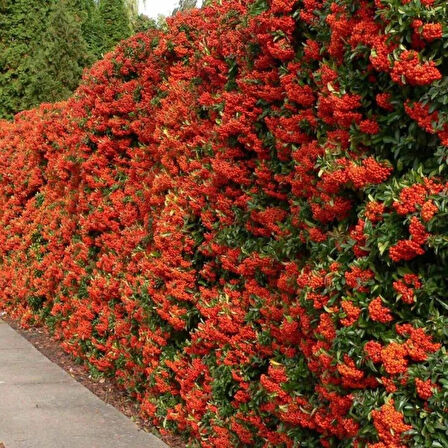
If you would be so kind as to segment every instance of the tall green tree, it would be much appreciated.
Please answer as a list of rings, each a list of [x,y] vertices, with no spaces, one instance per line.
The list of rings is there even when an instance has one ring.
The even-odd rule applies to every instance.
[[[125,0],[125,5],[129,19],[131,27],[133,32],[135,31],[135,26],[139,16],[139,4],[138,0]]]
[[[103,50],[103,40],[104,32],[99,11],[98,2],[94,0],[69,0],[68,5],[72,11],[75,17],[81,24],[81,29],[83,37],[87,44],[88,50],[91,55],[95,60],[101,58]]]
[[[37,104],[25,97],[25,91],[29,83],[30,77],[29,71],[30,61],[34,56],[33,48],[37,39],[45,29],[49,10],[53,1],[45,0],[2,0],[0,7],[0,118],[9,118],[17,112]]]
[[[105,52],[110,50],[120,41],[128,37],[132,34],[132,27],[130,21],[129,13],[126,1],[124,0],[99,0],[99,11],[103,32],[103,48]]]
[[[138,0],[0,0],[0,118],[11,118],[16,112],[36,106],[43,101],[52,101],[65,98],[77,87],[83,69],[112,49],[119,41],[130,36],[134,30],[144,29],[148,23],[138,20]]]
[[[150,18],[143,14],[139,14],[133,26],[134,28],[134,32],[137,33],[146,31],[150,29],[156,29],[158,28],[158,24],[156,20],[152,18]]]
[[[179,0],[179,4],[177,8],[174,9],[173,14],[175,14],[180,11],[184,11],[195,8],[197,4],[197,0]]]
[[[28,69],[31,76],[30,82],[25,91],[25,97],[29,97],[31,101],[39,103],[44,102],[53,102],[67,98],[78,86],[83,70],[93,59],[89,53],[87,44],[82,33],[82,27],[83,21],[74,15],[68,0],[59,0],[53,4],[50,10],[46,29],[42,36],[42,42],[35,50],[35,55],[31,60]]]

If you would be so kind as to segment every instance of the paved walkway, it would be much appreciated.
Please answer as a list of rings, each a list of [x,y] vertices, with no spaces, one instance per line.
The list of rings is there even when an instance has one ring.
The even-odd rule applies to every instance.
[[[134,423],[111,406],[106,404],[85,388],[58,366],[47,359],[28,342],[5,323],[0,320],[0,447],[2,442],[6,448],[166,448],[167,446],[153,435],[140,431]]]

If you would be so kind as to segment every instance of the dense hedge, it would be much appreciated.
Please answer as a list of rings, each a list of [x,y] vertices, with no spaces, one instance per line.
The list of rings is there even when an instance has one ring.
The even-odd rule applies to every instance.
[[[227,0],[168,20],[168,29],[135,36],[92,68],[72,100],[19,114],[14,123],[0,123],[0,241],[2,306],[29,324],[46,324],[69,352],[84,360],[93,373],[114,375],[142,405],[142,411],[160,428],[185,434],[193,447],[367,447],[371,448],[448,447],[448,299],[448,162],[448,8],[446,0],[271,0]]]

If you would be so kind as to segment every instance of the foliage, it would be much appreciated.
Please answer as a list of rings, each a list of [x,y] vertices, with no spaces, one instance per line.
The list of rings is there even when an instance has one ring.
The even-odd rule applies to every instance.
[[[132,29],[130,21],[129,13],[126,2],[125,0],[99,0],[99,12],[103,29],[103,39],[104,51],[107,51],[112,48],[121,40],[126,37],[129,37],[132,33]]]
[[[154,29],[158,27],[158,24],[156,20],[152,18],[150,18],[143,14],[139,14],[137,18],[134,23],[134,32],[137,33],[146,31],[150,29]]]
[[[88,46],[87,55],[95,61],[102,57],[104,48],[103,39],[103,25],[100,18],[99,11],[96,0],[67,0],[67,5],[75,18],[81,25],[81,34]]]
[[[52,101],[67,98],[78,85],[81,78],[82,69],[100,58],[106,52],[111,50],[119,40],[130,36],[133,24],[137,25],[135,14],[135,1],[120,2],[105,0],[99,6],[95,0],[38,0],[31,2],[27,0],[5,0],[0,5],[0,118],[10,118],[17,112],[36,106],[43,101]],[[117,26],[111,26],[112,21],[116,22]]]
[[[66,349],[96,371],[115,377],[141,405],[142,412],[164,431],[183,433],[192,447],[237,447],[424,448],[448,446],[447,382],[448,308],[447,304],[448,208],[447,158],[448,136],[448,62],[447,3],[443,0],[271,0],[227,0],[169,18],[166,27],[142,33],[118,46],[84,76],[83,84],[67,102],[43,106],[0,124],[0,268],[1,307],[21,318],[24,325],[46,324]]]
[[[197,4],[197,0],[179,0],[179,6],[174,9],[173,14],[175,14],[180,11],[187,11],[187,10],[195,8]]]
[[[17,0],[13,2],[8,0],[2,5],[0,16],[0,117],[9,117],[16,111],[26,109],[38,103],[33,104],[25,96],[25,90],[29,82],[30,76],[28,69],[35,45],[35,36],[39,36],[45,31],[45,24],[49,6],[46,0],[37,0],[30,3],[28,0]]]
[[[84,67],[93,61],[89,57],[87,45],[81,34],[81,22],[76,20],[69,10],[65,1],[62,0],[52,5],[47,22],[47,28],[43,35],[42,43],[37,49],[28,70],[31,76],[29,85],[27,87],[25,96],[38,103],[47,102],[54,102],[69,97],[79,84]]]
[[[132,32],[136,32],[136,27],[140,16],[139,11],[139,0],[125,0],[125,6],[130,23],[132,31]],[[147,0],[143,0],[142,3],[145,4]]]

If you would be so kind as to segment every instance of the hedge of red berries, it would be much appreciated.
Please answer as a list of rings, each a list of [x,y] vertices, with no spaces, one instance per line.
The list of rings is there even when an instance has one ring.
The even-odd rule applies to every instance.
[[[134,36],[90,70],[72,100],[19,114],[13,123],[0,123],[0,269],[1,305],[25,324],[45,323],[67,351],[84,361],[94,374],[114,376],[141,404],[142,412],[162,430],[185,434],[190,447],[367,447],[371,448],[448,447],[448,164],[448,3],[444,0],[222,0],[190,13],[169,19],[166,29]]]

